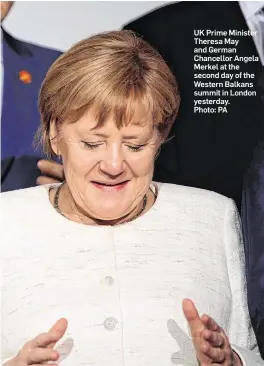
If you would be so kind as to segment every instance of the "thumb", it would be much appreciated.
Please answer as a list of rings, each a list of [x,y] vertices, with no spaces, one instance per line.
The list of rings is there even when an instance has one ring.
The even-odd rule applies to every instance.
[[[198,336],[197,335],[197,333],[203,331],[205,327],[204,326],[201,320],[197,310],[193,302],[189,299],[184,299],[182,305],[183,310],[184,314],[185,317],[188,322],[191,331],[192,337]]]
[[[56,342],[60,340],[63,336],[65,333],[68,326],[68,322],[65,318],[61,318],[50,328],[49,332],[56,332],[57,336],[57,341],[50,344],[48,348],[52,348],[55,346]]]

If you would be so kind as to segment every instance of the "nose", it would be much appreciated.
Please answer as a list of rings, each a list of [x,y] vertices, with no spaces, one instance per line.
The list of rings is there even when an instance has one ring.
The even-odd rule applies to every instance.
[[[104,159],[101,161],[100,166],[101,171],[106,174],[112,177],[115,177],[121,175],[124,171],[124,157],[122,151],[122,149],[115,145],[116,146],[112,146],[107,149],[106,148]]]

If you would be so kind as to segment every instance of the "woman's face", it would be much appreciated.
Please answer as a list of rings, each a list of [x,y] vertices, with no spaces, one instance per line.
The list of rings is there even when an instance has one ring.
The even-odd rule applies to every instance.
[[[99,128],[91,113],[87,113],[78,122],[61,126],[60,137],[57,143],[53,140],[52,144],[56,152],[56,146],[63,160],[66,180],[74,200],[78,207],[87,214],[95,218],[103,220],[112,220],[117,219],[131,212],[141,201],[148,190],[153,175],[155,155],[159,146],[158,134],[151,124],[145,126],[131,125],[125,126],[118,129],[110,118],[103,126]]]

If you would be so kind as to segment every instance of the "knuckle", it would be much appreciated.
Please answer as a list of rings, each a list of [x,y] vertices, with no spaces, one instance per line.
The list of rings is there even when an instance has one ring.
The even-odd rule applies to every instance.
[[[208,338],[211,337],[211,333],[212,334],[210,330],[206,329],[204,329],[201,334],[204,338]]]
[[[220,349],[216,350],[218,351],[217,356],[218,354],[218,359],[221,363],[222,362],[225,360],[226,356],[224,352]]]
[[[223,347],[225,342],[224,341],[223,337],[219,336],[218,339],[218,345],[221,349]]]
[[[200,347],[203,353],[204,352],[205,353],[209,351],[210,348],[208,344],[206,343],[202,343],[201,347]]]

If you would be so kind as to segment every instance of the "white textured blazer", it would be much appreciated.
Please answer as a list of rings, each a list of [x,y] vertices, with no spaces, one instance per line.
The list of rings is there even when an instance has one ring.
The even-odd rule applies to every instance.
[[[195,366],[197,362],[182,309],[182,299],[191,298],[201,313],[208,313],[223,327],[236,351],[247,366],[264,365],[258,354],[255,337],[250,323],[247,306],[243,247],[239,217],[232,200],[212,192],[188,187],[166,184],[159,184],[158,198],[152,208],[142,216],[129,223],[117,226],[90,226],[72,222],[58,213],[49,202],[48,187],[41,186],[2,194],[2,222],[1,261],[3,268],[2,301],[2,360],[14,357],[26,341],[47,330],[61,317],[67,317],[69,324],[67,333],[57,346],[61,356],[60,366]]]

